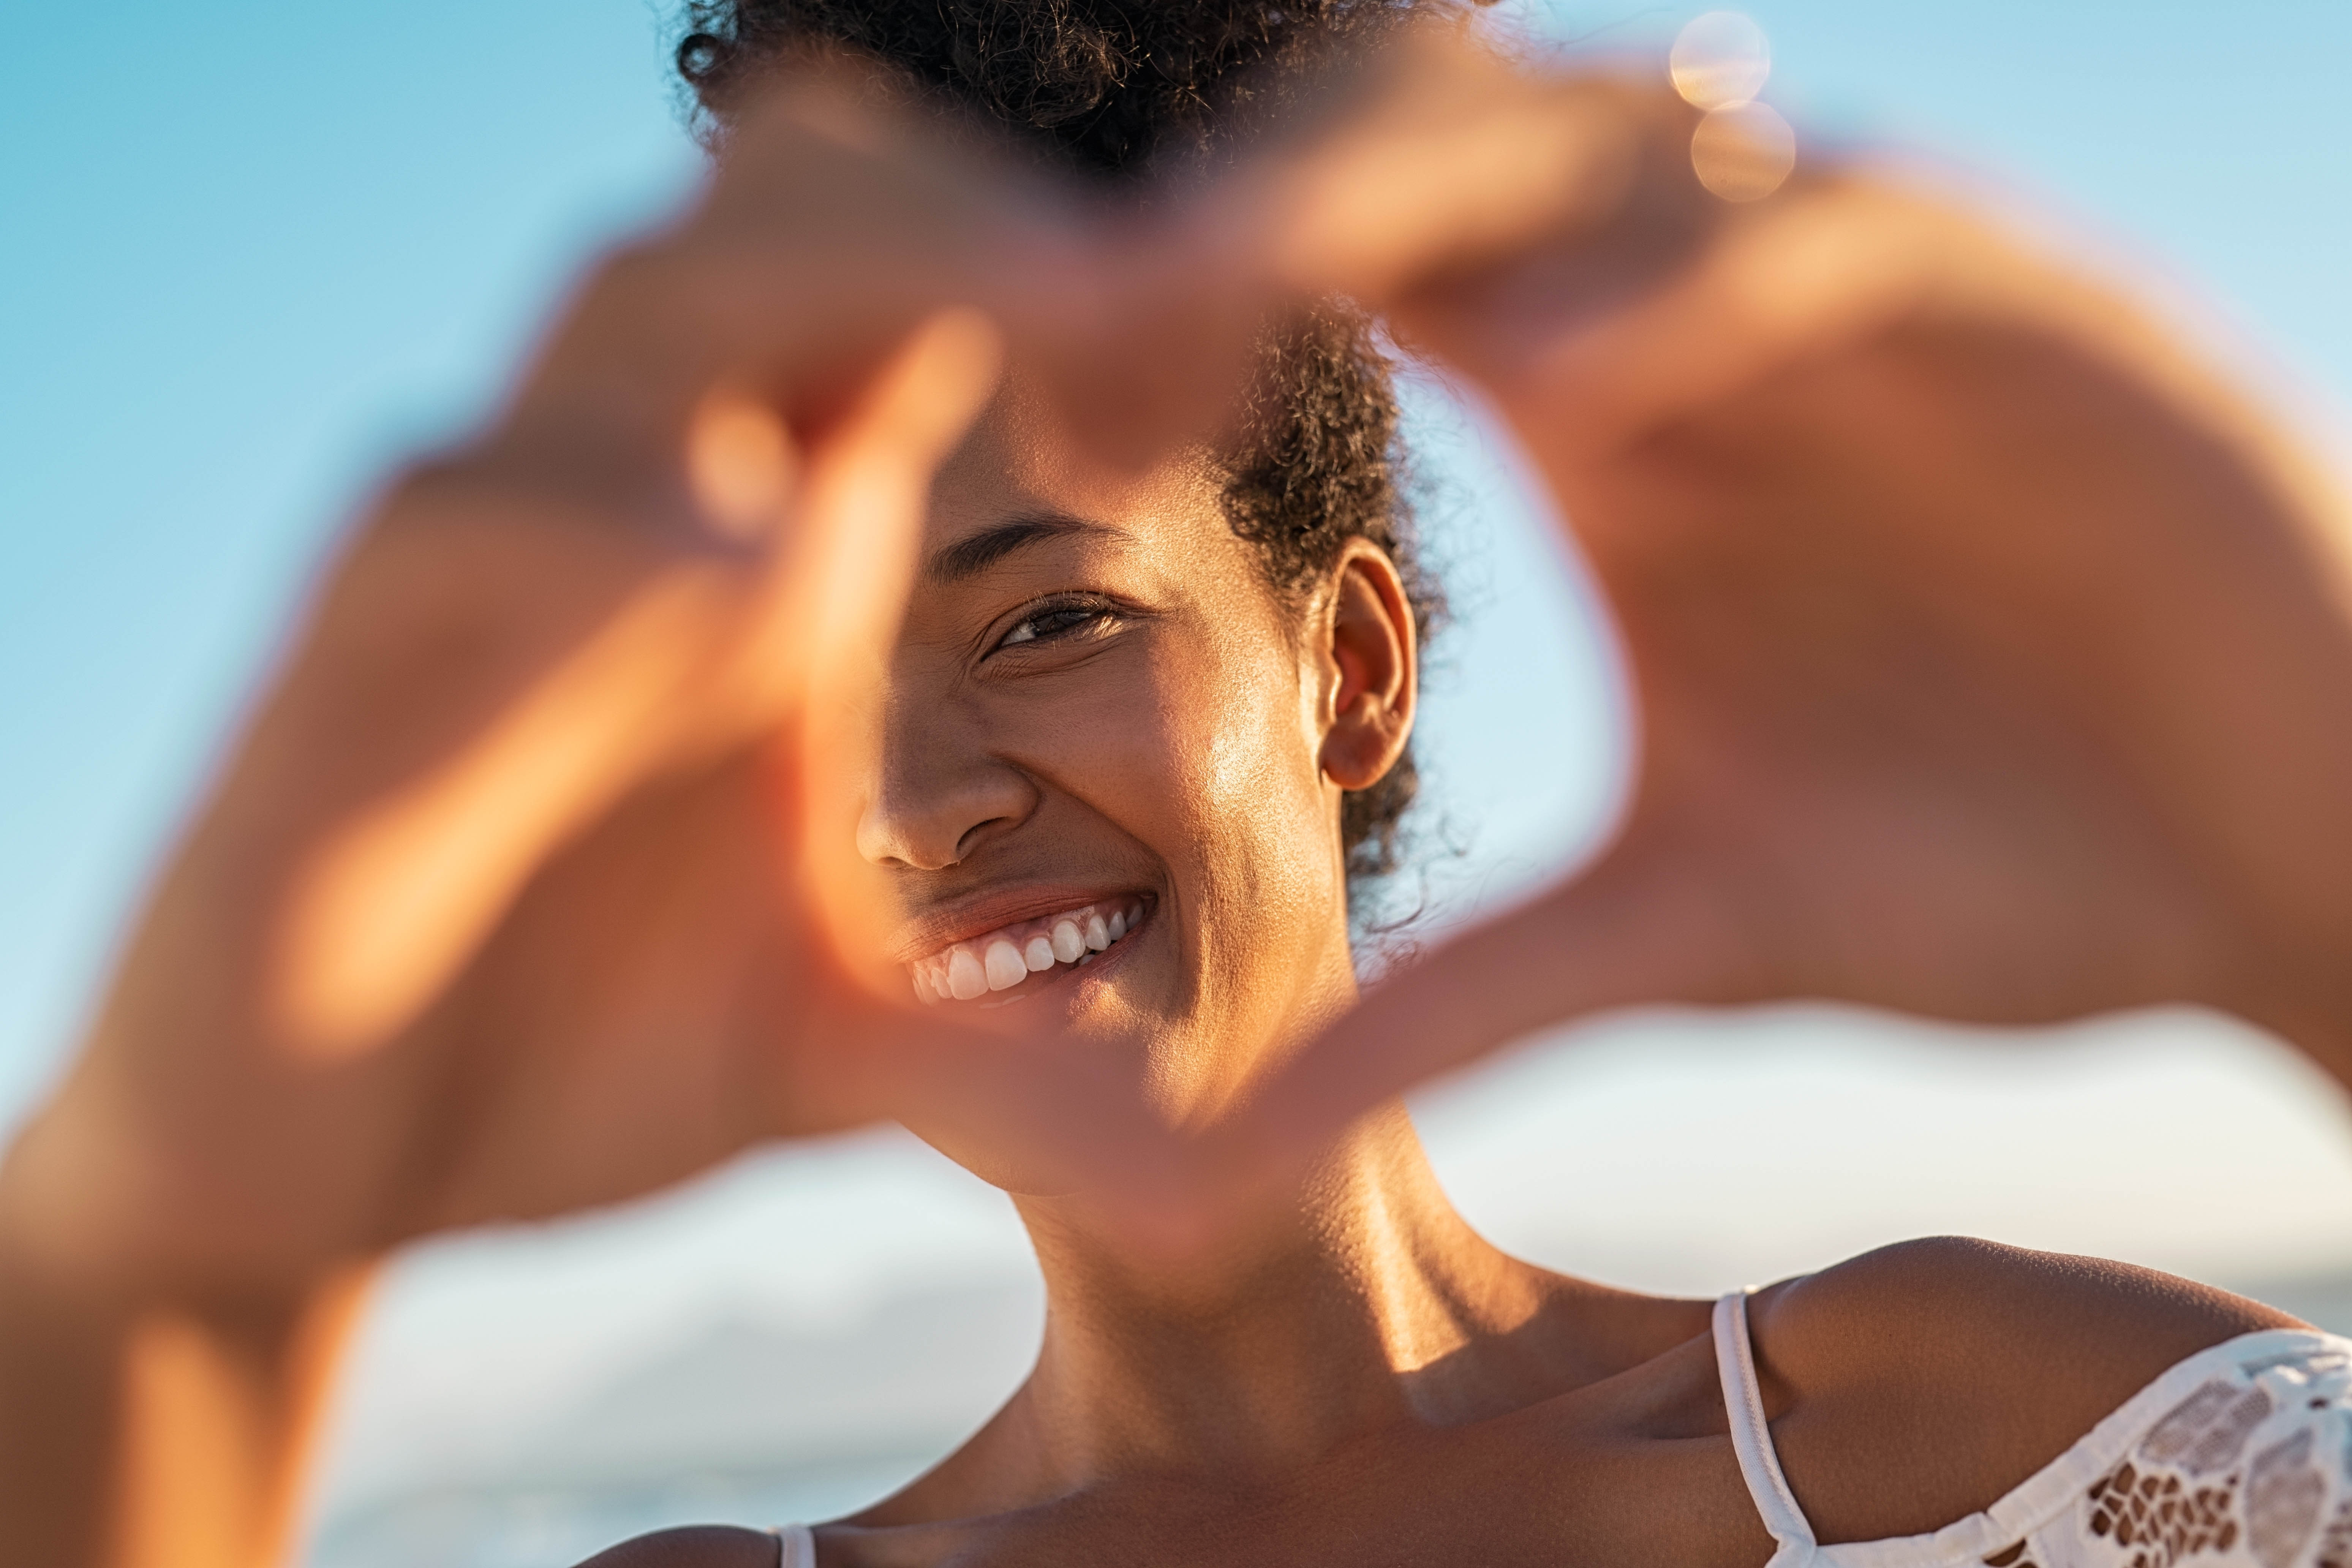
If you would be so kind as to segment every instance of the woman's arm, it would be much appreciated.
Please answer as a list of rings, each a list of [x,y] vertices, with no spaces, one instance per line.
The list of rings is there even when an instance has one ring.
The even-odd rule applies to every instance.
[[[1572,880],[1384,984],[1257,1103],[1251,1135],[1293,1148],[1365,1104],[1557,1020],[1614,1005],[1829,997],[1958,1019],[2031,1024],[2156,1003],[2200,1002],[2263,1022],[2352,1084],[2352,506],[2283,423],[2179,333],[2047,244],[1926,195],[1823,163],[1759,203],[1721,202],[1697,184],[1687,152],[1696,115],[1665,95],[1608,81],[1539,80],[1442,41],[1336,132],[1276,157],[1226,195],[1231,233],[1269,232],[1259,253],[1276,277],[1339,282],[1386,305],[1402,334],[1474,380],[1508,417],[1553,489],[1612,611],[1634,697],[1638,776],[1612,842]],[[1446,140],[1483,153],[1486,174],[1402,154]]]
[[[0,1244],[0,1543],[12,1562],[138,1568],[245,1568],[285,1558],[305,1476],[303,1463],[340,1347],[364,1299],[364,1269],[327,1278],[307,1292],[208,1301],[142,1301],[56,1267],[12,1237]]]
[[[689,1175],[756,1140],[856,1122],[916,1092],[1002,1108],[1021,1096],[1019,1066],[875,995],[882,949],[859,924],[863,882],[842,824],[857,680],[894,624],[930,469],[994,385],[1002,335],[970,306],[1021,328],[1024,288],[1045,287],[1066,237],[1026,192],[869,116],[853,97],[805,83],[740,128],[709,192],[687,220],[622,252],[585,281],[500,418],[459,453],[398,478],[352,534],[266,697],[142,911],[73,1069],[0,1163],[0,1560],[60,1568],[261,1564],[281,1548],[311,1415],[371,1266],[391,1246],[442,1227],[609,1203]]]

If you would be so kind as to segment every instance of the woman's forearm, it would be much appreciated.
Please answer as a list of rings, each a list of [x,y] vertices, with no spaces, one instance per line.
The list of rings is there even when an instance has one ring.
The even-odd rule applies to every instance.
[[[174,1300],[67,1274],[18,1237],[0,1232],[0,1562],[70,1568],[260,1568],[285,1558],[311,1436],[337,1354],[364,1294],[365,1269],[334,1276],[302,1295],[225,1293],[209,1300]]]

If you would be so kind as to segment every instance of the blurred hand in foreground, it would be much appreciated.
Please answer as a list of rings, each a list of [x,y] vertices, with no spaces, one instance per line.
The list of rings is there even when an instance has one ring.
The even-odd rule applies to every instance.
[[[848,146],[818,122],[824,95],[800,94],[747,130],[700,209],[675,230],[621,254],[589,279],[498,426],[463,451],[398,478],[340,554],[278,679],[152,899],[76,1072],[12,1156],[13,1233],[82,1267],[302,1279],[322,1261],[468,1218],[548,1213],[670,1180],[755,1137],[866,1118],[874,1108],[814,1043],[884,1026],[812,906],[835,867],[801,837],[809,752],[852,739],[818,732],[890,633],[931,468],[993,387],[1002,343],[983,317],[950,306],[987,288],[990,260],[959,272],[944,258],[1016,237],[938,199],[944,177]],[[877,268],[877,252],[908,258],[896,277]]]
[[[461,450],[396,479],[333,562],[299,637],[139,921],[79,1061],[9,1152],[0,1191],[0,1558],[22,1563],[240,1563],[271,1556],[302,1416],[351,1296],[337,1281],[395,1243],[449,1226],[556,1214],[671,1184],[762,1139],[856,1124],[894,1109],[1057,1119],[1012,1046],[990,1052],[912,1002],[881,943],[854,839],[865,684],[877,676],[902,607],[933,468],[992,392],[1007,346],[1052,366],[1055,324],[1086,313],[1085,221],[958,141],[881,110],[855,78],[808,79],[735,126],[709,191],[683,222],[616,255],[585,280],[496,425]]]
[[[1824,166],[1750,204],[1711,196],[1693,173],[1694,113],[1661,89],[1519,75],[1439,34],[1319,138],[1278,151],[1206,201],[1196,243],[1297,289],[1349,289],[1496,402],[1546,476],[1614,615],[1634,700],[1636,772],[1620,823],[1597,858],[1560,886],[1399,973],[1297,1059],[1227,1133],[1220,1158],[1304,1149],[1367,1104],[1557,1022],[1616,1005],[1834,998],[1958,1020],[2038,1024],[2153,1003],[2201,1002],[2270,1026],[2352,1084],[2352,511],[2281,426],[2183,336],[2045,245],[1893,182]]]

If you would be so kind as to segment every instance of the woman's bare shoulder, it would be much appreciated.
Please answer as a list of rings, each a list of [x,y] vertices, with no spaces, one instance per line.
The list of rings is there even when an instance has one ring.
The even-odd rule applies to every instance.
[[[2110,1409],[2180,1359],[2242,1332],[2303,1325],[2289,1314],[2214,1287],[2110,1260],[2029,1250],[1971,1238],[1942,1236],[1888,1246],[1774,1288],[1760,1298],[1751,1321],[1759,1342],[1781,1376],[1824,1387],[1895,1373],[1930,1383],[1947,1376],[2017,1394],[2072,1382],[2114,1396]]]
[[[1761,1293],[1750,1316],[1768,1402],[1791,1483],[1824,1542],[1927,1532],[1987,1506],[2071,1447],[2089,1429],[2179,1361],[2246,1331],[2305,1326],[2288,1314],[2210,1286],[2108,1260],[2036,1252],[1965,1237],[1935,1237],[1890,1246]]]
[[[579,1568],[778,1568],[780,1554],[778,1539],[771,1533],[728,1526],[695,1526],[666,1530],[634,1538],[610,1548],[582,1563]]]

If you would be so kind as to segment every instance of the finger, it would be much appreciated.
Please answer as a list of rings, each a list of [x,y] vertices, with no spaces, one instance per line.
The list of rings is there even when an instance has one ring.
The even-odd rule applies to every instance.
[[[1644,433],[1749,390],[1783,368],[1838,353],[1928,310],[1996,312],[2008,319],[2057,324],[2078,315],[2090,295],[2007,243],[1982,223],[1941,203],[1856,180],[1819,179],[1720,226],[1692,264],[1600,315],[1544,314],[1527,306],[1500,312],[1439,295],[1410,303],[1400,312],[1406,331],[1492,391],[1538,452],[1558,461],[1620,448]]]
[[[1022,375],[1048,398],[1064,429],[1093,457],[1117,472],[1139,476],[1180,447],[1221,446],[1234,426],[1268,317],[1269,299],[1205,270],[1171,268],[1159,230],[1118,231],[1108,236],[1082,275],[1063,280],[1034,274],[1006,318],[1015,331]]]
[[[974,138],[902,111],[858,84],[845,61],[790,79],[742,111],[725,139],[709,191],[680,223],[620,248],[592,272],[528,374],[507,420],[509,439],[618,445],[650,463],[667,458],[708,390],[727,382],[772,397],[795,417],[848,398],[919,321],[945,306],[1017,295],[1031,274],[1073,272],[1073,204]]]
[[[715,385],[773,398],[799,425],[811,415],[830,418],[919,320],[961,304],[987,310],[1017,345],[1023,361],[1075,416],[1076,430],[1119,465],[1137,468],[1213,426],[1236,381],[1257,300],[1233,310],[1197,279],[1170,273],[1161,233],[1143,241],[1094,194],[1045,180],[998,152],[989,135],[877,108],[875,92],[856,93],[855,71],[847,83],[823,74],[788,83],[730,132],[710,194],[683,225],[618,252],[595,271],[526,382],[509,418],[509,441],[594,464],[604,494],[628,459],[659,471]],[[659,473],[634,486],[659,508]],[[562,468],[541,456],[533,471]]]
[[[1001,335],[977,313],[957,310],[926,321],[807,442],[793,443],[773,407],[729,389],[707,400],[688,447],[703,503],[745,535],[771,541],[770,566],[736,661],[744,692],[730,707],[790,715],[774,748],[772,787],[790,847],[773,874],[797,890],[812,918],[793,921],[783,939],[820,949],[789,955],[782,966],[803,982],[774,1013],[803,1048],[776,1054],[772,1038],[759,1040],[773,1086],[768,1131],[789,1134],[856,1124],[881,1116],[909,1117],[989,1145],[1024,1147],[1030,1165],[1074,1186],[1108,1163],[1115,1142],[1146,1131],[1139,1110],[1122,1120],[1117,1082],[1045,1043],[1006,1039],[911,1005],[900,972],[886,961],[887,890],[855,851],[855,820],[874,737],[866,721],[905,605],[931,474],[984,403],[998,378]]]
[[[1420,1082],[1471,1065],[1554,1023],[1615,1007],[1654,1002],[1728,1003],[1754,1000],[1769,989],[1764,972],[1699,863],[1626,849],[1564,886],[1442,947],[1370,990],[1356,1007],[1304,1046],[1220,1122],[1176,1136],[1139,1136],[1124,1148],[1074,1155],[1102,1205],[1137,1247],[1178,1262],[1294,1203],[1298,1184],[1351,1122]]]
[[[1727,1004],[1755,999],[1769,988],[1769,977],[1722,891],[1698,858],[1623,847],[1571,882],[1454,941],[1372,988],[1358,1005],[1287,1061],[1224,1131],[1237,1168],[1294,1162],[1322,1144],[1363,1111],[1425,1080],[1468,1066],[1543,1028],[1607,1009],[1650,1003]]]
[[[879,692],[914,574],[932,476],[992,395],[1003,369],[1003,336],[988,319],[972,310],[950,310],[925,321],[882,367],[808,458],[808,480],[794,507],[791,537],[778,554],[768,602],[748,654],[756,666],[797,667],[797,715],[790,761],[803,821],[797,839],[802,881],[844,965],[887,986],[888,890],[856,849],[856,822],[875,765]]]
[[[792,508],[790,541],[778,555],[772,606],[764,618],[775,639],[773,657],[799,667],[798,714],[780,743],[779,786],[794,820],[793,876],[814,916],[806,938],[824,944],[815,970],[839,978],[817,996],[786,1115],[837,1123],[884,1115],[919,1121],[936,1135],[968,1138],[979,1148],[1021,1147],[1025,1167],[1066,1190],[1091,1185],[1165,1133],[1111,1063],[1047,1034],[1023,1035],[1013,1016],[989,1014],[984,1028],[968,1016],[917,1005],[889,950],[891,892],[856,849],[856,820],[872,772],[878,691],[914,574],[931,475],[983,406],[1001,374],[1003,334],[973,311],[947,311],[923,324],[804,458],[806,482]]]
[[[299,1054],[347,1057],[392,1037],[455,975],[541,864],[646,777],[705,741],[693,718],[741,600],[740,574],[726,562],[677,560],[610,531],[572,538],[495,497],[438,501],[370,531],[334,584],[290,679],[258,721],[242,767],[283,767],[297,746],[313,758],[298,775],[328,795],[293,851],[265,949],[264,1037]],[[352,690],[385,698],[368,706],[369,733],[352,729]],[[536,595],[530,616],[519,615],[507,597],[523,584]]]
[[[845,1126],[883,1119],[902,1121],[941,1147],[985,1161],[1016,1150],[1023,1190],[1041,1194],[1103,1193],[1130,1188],[1140,1172],[1155,1191],[1177,1191],[1163,1169],[1181,1141],[1150,1111],[1115,1060],[1044,1031],[1024,1035],[996,1014],[984,1025],[959,1008],[919,1008],[910,998],[877,1002],[851,982],[842,1004],[809,1020],[814,1041],[784,1072],[782,1131]]]
[[[623,539],[602,535],[578,542],[573,555],[617,555],[625,571],[599,617],[520,685],[492,718],[436,763],[360,809],[310,852],[295,873],[272,948],[268,1024],[273,1037],[299,1054],[348,1058],[395,1035],[464,963],[545,857],[653,773],[715,757],[772,727],[808,673],[854,667],[902,593],[910,536],[880,524],[911,529],[931,464],[975,405],[992,369],[972,366],[976,327],[965,316],[919,332],[884,373],[804,487],[813,527],[786,532],[777,571],[748,591],[737,563],[723,560],[648,563]],[[756,416],[738,405],[709,417],[718,430],[688,455],[732,526],[754,527],[759,506],[791,489],[788,444],[759,439]],[[521,529],[485,531],[482,550],[543,553],[546,542]],[[380,557],[408,547],[390,534],[373,545]],[[871,552],[856,543],[859,525],[873,525]],[[751,636],[728,637],[748,617]]]
[[[1440,21],[1414,26],[1375,57],[1342,68],[1309,95],[1241,163],[1180,208],[1182,231],[1173,267],[1260,274],[1281,289],[1309,297],[1338,291],[1370,304],[1387,301],[1412,279],[1465,265],[1614,211],[1637,171],[1640,136],[1658,95],[1600,79],[1542,78],[1517,68],[1478,41],[1467,25]]]
[[[1592,220],[1620,205],[1638,151],[1636,130],[1651,97],[1596,82],[1541,82],[1512,68],[1451,26],[1429,26],[1349,79],[1330,82],[1232,173],[1134,216],[1097,217],[1059,270],[1031,268],[1014,316],[1026,324],[1024,362],[1037,361],[1077,435],[1110,461],[1134,467],[1184,439],[1213,439],[1230,426],[1255,347],[1271,322],[1303,302],[1339,293],[1378,309],[1428,275],[1487,258],[1543,233]]]
[[[803,216],[829,243],[811,244],[806,237],[675,235],[628,247],[604,260],[587,279],[527,375],[491,444],[530,479],[584,469],[608,489],[619,479],[628,499],[656,521],[682,462],[688,427],[712,388],[730,384],[802,408],[820,405],[859,384],[913,324],[947,303],[985,292],[979,279],[961,279],[940,262],[938,242],[916,249],[877,244],[861,250],[858,235],[827,228],[836,216],[810,210]]]

